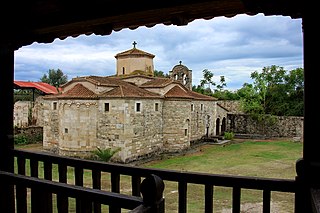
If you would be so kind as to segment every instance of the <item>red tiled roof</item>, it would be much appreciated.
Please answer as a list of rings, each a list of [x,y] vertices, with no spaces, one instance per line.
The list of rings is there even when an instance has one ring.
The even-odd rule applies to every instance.
[[[174,86],[173,88],[168,91],[165,95],[166,98],[193,98],[189,95],[188,91],[187,91],[183,89],[179,86]]]
[[[115,98],[163,98],[162,95],[149,91],[143,88],[165,87],[172,83],[178,83],[164,95],[165,98],[175,98],[179,99],[184,98],[199,100],[205,100],[212,101],[217,100],[216,98],[198,93],[187,89],[179,83],[171,79],[167,78],[154,78],[140,86],[134,84],[123,80],[122,78],[114,77],[87,76],[74,79],[68,84],[79,82],[72,88],[64,93],[48,97],[46,98],[64,98],[62,99],[71,98],[71,99],[78,98],[90,98],[88,99],[110,97]],[[88,81],[96,85],[110,87],[114,89],[112,89],[100,94],[97,94],[85,87],[80,81]]]
[[[58,92],[57,88],[47,83],[41,82],[34,82],[18,81],[14,81],[14,86],[17,88],[24,89],[22,88],[29,89],[37,89],[41,91],[46,94],[58,94]]]
[[[138,55],[143,56],[143,55],[153,58],[155,57],[155,55],[148,53],[144,51],[140,50],[136,48],[132,48],[132,49],[119,53],[114,57],[117,58],[120,56],[134,55]]]
[[[173,80],[168,78],[154,78],[154,80],[149,81],[141,85],[140,87],[149,87],[147,88],[154,87],[164,87],[168,85],[173,82]]]
[[[186,98],[200,100],[205,100],[212,101],[217,100],[216,98],[209,96],[198,93],[193,91],[185,90],[179,86],[175,86],[166,93],[165,96],[167,98]]]
[[[160,98],[160,95],[157,94],[143,89],[139,87],[129,83],[125,83],[124,81],[124,83],[118,86],[110,91],[104,93],[99,96],[100,97],[126,97],[146,98]]]
[[[214,101],[218,100],[217,98],[210,96],[202,94],[197,92],[191,91],[189,91],[189,93],[194,99],[205,100]]]
[[[53,95],[45,97],[47,99],[57,99],[55,98],[62,99],[85,99],[92,99],[97,98],[97,94],[87,88],[80,83],[77,84],[69,90],[64,93],[56,95]]]

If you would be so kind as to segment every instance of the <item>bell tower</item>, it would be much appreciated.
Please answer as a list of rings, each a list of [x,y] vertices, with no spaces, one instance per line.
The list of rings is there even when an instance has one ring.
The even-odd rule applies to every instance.
[[[182,61],[179,61],[179,64],[173,67],[172,71],[169,71],[169,75],[171,79],[178,81],[182,84],[187,88],[190,90],[192,90],[192,70],[189,70],[186,66],[182,65]]]

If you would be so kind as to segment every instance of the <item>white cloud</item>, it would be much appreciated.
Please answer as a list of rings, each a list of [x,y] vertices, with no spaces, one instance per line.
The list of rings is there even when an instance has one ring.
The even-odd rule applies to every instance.
[[[107,36],[83,35],[76,38],[71,37],[64,40],[56,39],[52,44],[40,44],[36,43],[19,49],[15,54],[15,80],[38,81],[50,69],[61,69],[69,78],[88,75],[99,75],[103,76],[115,74],[116,63],[115,54],[130,49],[133,41],[137,42],[137,48],[155,55],[154,61],[155,69],[160,70],[166,73],[181,61],[186,66],[193,71],[193,84],[198,85],[202,75],[202,70],[207,69],[211,70],[219,81],[219,76],[224,75],[227,83],[227,89],[238,89],[246,82],[251,82],[250,75],[252,71],[259,71],[266,66],[277,65],[289,70],[302,67],[302,37],[301,20],[282,16],[266,16],[259,14],[255,16],[239,15],[232,18],[219,17],[209,20],[196,20],[185,26],[167,26],[160,24],[151,28],[141,27],[134,30],[125,29]]]

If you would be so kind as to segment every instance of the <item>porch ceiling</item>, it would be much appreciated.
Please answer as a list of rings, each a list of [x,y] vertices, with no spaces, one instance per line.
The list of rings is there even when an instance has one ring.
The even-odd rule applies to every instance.
[[[34,42],[45,43],[51,43],[55,38],[64,39],[70,36],[76,37],[82,34],[108,35],[114,31],[118,31],[124,28],[134,29],[140,26],[144,26],[151,27],[157,24],[174,25],[185,25],[196,19],[210,19],[220,16],[230,17],[240,14],[245,14],[254,15],[258,13],[262,13],[266,15],[279,15],[290,16],[293,18],[300,18],[303,10],[305,1],[299,0],[294,1],[290,0],[172,0],[168,1],[160,0],[153,1],[139,0],[134,1],[100,0],[81,1],[71,0],[32,0],[26,1],[12,0],[8,0],[1,7],[0,24],[2,31],[0,38],[1,44],[12,44],[16,49]]]

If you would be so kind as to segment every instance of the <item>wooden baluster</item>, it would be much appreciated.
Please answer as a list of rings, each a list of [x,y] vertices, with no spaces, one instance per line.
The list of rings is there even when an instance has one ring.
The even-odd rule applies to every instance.
[[[179,213],[186,213],[187,211],[187,182],[185,181],[179,181],[178,186],[179,203],[178,201],[179,208]]]
[[[269,190],[263,190],[263,213],[270,213],[271,193],[271,191]]]
[[[208,213],[213,213],[213,185],[211,184],[205,184],[205,212]]]
[[[135,196],[140,196],[140,191],[141,177],[139,176],[132,176],[131,180],[132,188],[132,195]]]
[[[68,213],[69,206],[68,201],[68,197],[65,197],[67,196],[61,194],[57,194],[57,203],[58,213]],[[61,162],[58,166],[59,176],[59,182],[66,183],[67,183],[67,166],[65,164],[61,164]]]
[[[232,202],[232,213],[240,213],[240,208],[241,188],[237,187],[233,187]]]
[[[92,180],[93,188],[96,189],[101,189],[101,171],[96,170],[92,170]],[[101,213],[101,204],[96,202],[93,203],[94,213]]]
[[[44,212],[52,213],[53,212],[52,197],[52,193],[50,192],[46,192],[44,195],[46,204],[46,208]],[[44,179],[48,180],[52,180],[52,164],[53,163],[44,161]]]
[[[112,192],[120,193],[120,174],[118,173],[111,173],[111,188]],[[110,205],[109,208],[109,212],[114,213],[121,213],[121,209],[118,207]]]
[[[16,193],[17,193],[16,197],[17,201],[16,205],[17,209],[17,212],[22,213],[27,213],[27,189],[25,186],[17,185],[16,188]],[[26,159],[21,157],[19,157],[17,158],[18,174],[25,175],[26,175],[26,171],[25,167],[26,163]]]

